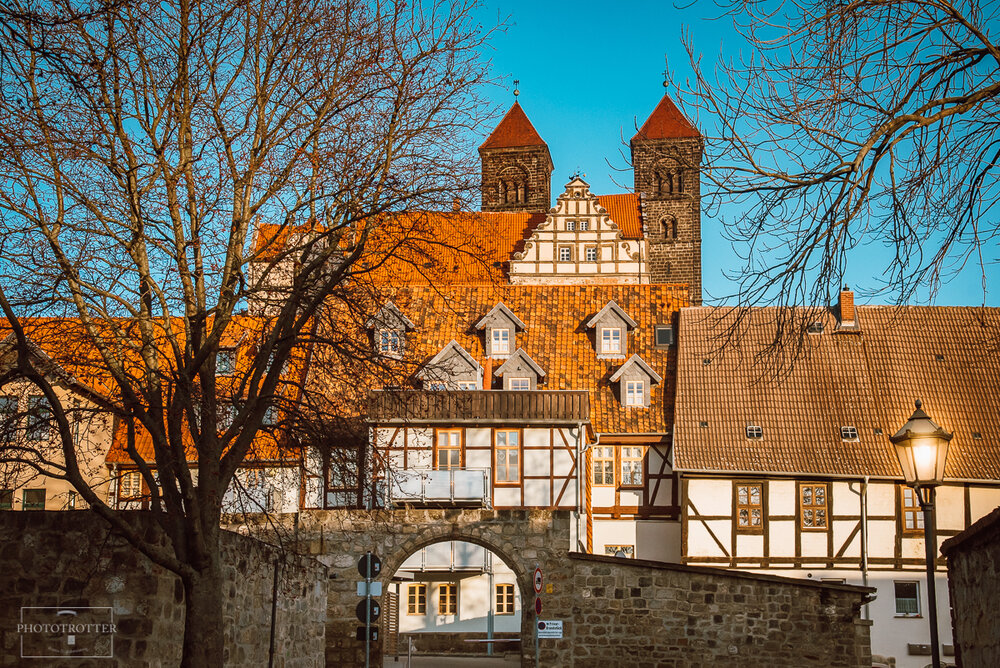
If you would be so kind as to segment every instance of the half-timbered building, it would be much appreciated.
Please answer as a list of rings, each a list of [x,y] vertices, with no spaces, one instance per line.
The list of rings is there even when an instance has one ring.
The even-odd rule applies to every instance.
[[[937,492],[936,528],[940,542],[959,532],[1000,504],[1000,360],[995,351],[1000,318],[998,309],[853,306],[853,294],[845,288],[838,310],[817,312],[799,350],[797,338],[778,335],[779,312],[769,308],[717,311],[701,308],[683,309],[680,318],[674,463],[680,479],[683,562],[876,586],[877,598],[869,606],[874,654],[894,658],[897,666],[922,667],[928,663],[923,516],[911,489],[905,487],[889,437],[905,423],[918,398],[935,421],[954,433],[944,484]],[[938,595],[940,630],[946,656],[951,647],[948,597]],[[947,591],[943,560],[939,561],[938,592]]]

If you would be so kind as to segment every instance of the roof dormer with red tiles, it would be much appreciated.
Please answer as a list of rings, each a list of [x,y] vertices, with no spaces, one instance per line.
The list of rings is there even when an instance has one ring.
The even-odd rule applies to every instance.
[[[549,149],[530,122],[519,104],[516,101],[494,130],[479,148],[482,168],[482,211],[519,211],[545,213],[549,209],[551,202],[550,184],[553,167]]]
[[[640,194],[644,236],[649,246],[647,259],[651,283],[688,283],[691,303],[696,306],[701,303],[700,167],[703,145],[701,134],[669,97],[665,94],[630,142],[636,192]]]

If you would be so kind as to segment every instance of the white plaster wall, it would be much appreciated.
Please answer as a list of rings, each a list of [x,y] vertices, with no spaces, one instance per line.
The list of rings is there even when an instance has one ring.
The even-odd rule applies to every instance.
[[[698,479],[691,479],[688,484],[688,497],[699,513],[703,515],[732,515],[732,482],[728,480]]]
[[[523,431],[524,447],[529,447],[533,448],[538,447],[548,448],[550,445],[550,430],[547,428],[543,429],[535,428],[525,428]]]
[[[795,556],[795,521],[771,521],[769,525],[770,545],[770,556],[777,557],[790,557]]]
[[[526,506],[546,506],[550,505],[550,484],[548,480],[523,480],[525,503]],[[545,475],[545,473],[539,472],[538,475]],[[534,470],[529,467],[524,470]],[[528,462],[526,460],[526,467]]]
[[[677,563],[681,562],[681,523],[677,521],[655,520],[641,520],[635,522],[636,557],[640,559]]]
[[[637,538],[637,525],[635,521],[621,520],[593,520],[593,548],[594,554],[605,555],[605,545],[634,545],[638,551]]]
[[[709,531],[710,528],[727,551],[731,551],[730,524],[729,520],[712,520],[707,522],[697,521],[688,522],[687,533],[687,556],[712,557],[727,557],[713,538]]]
[[[488,428],[467,428],[465,431],[466,447],[481,448],[491,448],[492,430]]]

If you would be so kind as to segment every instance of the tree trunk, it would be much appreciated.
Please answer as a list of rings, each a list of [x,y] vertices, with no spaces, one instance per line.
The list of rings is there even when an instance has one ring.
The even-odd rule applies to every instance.
[[[185,601],[185,617],[182,661],[181,666],[185,668],[221,667],[223,664],[224,646],[223,593],[221,578],[221,571],[217,552],[212,556],[210,565],[196,575],[184,581]]]

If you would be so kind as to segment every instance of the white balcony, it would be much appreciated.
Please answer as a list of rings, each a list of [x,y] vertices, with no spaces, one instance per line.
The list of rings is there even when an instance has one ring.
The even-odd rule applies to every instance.
[[[490,507],[490,468],[482,469],[408,469],[392,471],[386,476],[387,506],[406,504],[435,505],[445,504]]]

